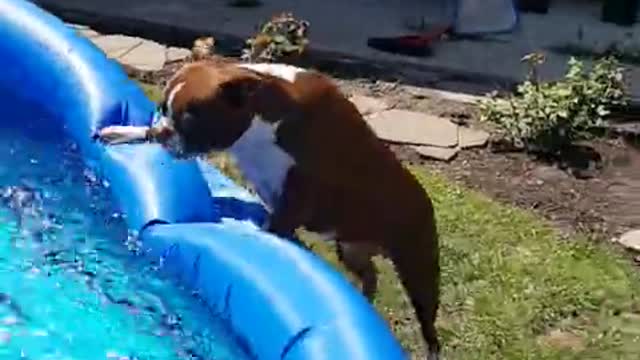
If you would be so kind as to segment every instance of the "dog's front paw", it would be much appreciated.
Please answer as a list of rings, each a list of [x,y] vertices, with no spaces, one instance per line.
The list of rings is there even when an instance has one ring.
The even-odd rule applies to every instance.
[[[103,128],[96,136],[98,140],[106,144],[117,144],[128,143],[145,140],[147,137],[148,127],[132,126],[126,126],[114,125]]]

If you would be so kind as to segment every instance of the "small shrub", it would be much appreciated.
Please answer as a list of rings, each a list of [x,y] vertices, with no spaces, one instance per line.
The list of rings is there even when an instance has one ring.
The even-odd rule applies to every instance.
[[[297,19],[290,13],[282,13],[272,17],[270,20],[260,25],[258,33],[253,37],[246,41],[246,46],[240,59],[251,62],[261,61],[272,62],[298,57],[304,52],[308,43],[307,36],[307,31],[310,24],[306,21]]]
[[[568,69],[563,79],[556,82],[539,83],[537,69],[544,61],[544,57],[539,54],[531,54],[522,59],[529,64],[529,75],[527,80],[518,86],[516,92],[506,99],[498,99],[495,93],[491,94],[490,98],[480,102],[481,120],[495,124],[505,139],[517,147],[529,151],[539,151],[551,153],[558,153],[576,141],[591,138],[591,130],[602,126],[611,106],[626,104],[623,76],[623,69],[614,57],[609,57],[597,60],[589,72],[581,61],[571,57],[568,63]]]
[[[209,58],[215,54],[215,50],[216,42],[214,37],[208,36],[204,36],[196,39],[193,43],[191,50],[191,56],[193,60],[200,60]]]

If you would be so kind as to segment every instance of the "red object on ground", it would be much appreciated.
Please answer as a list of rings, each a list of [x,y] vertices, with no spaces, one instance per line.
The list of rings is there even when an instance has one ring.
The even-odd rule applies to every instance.
[[[431,55],[432,51],[430,46],[436,41],[451,30],[451,25],[441,26],[423,34],[407,35],[395,37],[378,37],[370,38],[366,41],[368,46],[381,51],[414,56],[426,56]]]

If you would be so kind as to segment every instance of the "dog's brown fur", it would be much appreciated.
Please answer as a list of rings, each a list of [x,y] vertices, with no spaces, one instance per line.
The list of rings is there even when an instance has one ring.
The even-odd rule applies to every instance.
[[[422,332],[431,352],[438,352],[439,345],[434,324],[439,302],[439,283],[440,273],[438,240],[432,204],[424,189],[375,135],[356,108],[325,75],[313,72],[299,73],[293,82],[243,69],[223,60],[189,65],[170,81],[168,88],[180,82],[186,82],[183,88],[173,101],[173,112],[190,111],[193,116],[189,124],[180,124],[180,115],[175,118],[175,130],[198,151],[227,148],[248,128],[254,114],[260,114],[266,121],[279,124],[276,134],[277,144],[296,161],[288,173],[279,205],[272,213],[269,231],[288,237],[300,226],[316,232],[335,231],[340,257],[349,270],[363,279],[363,293],[371,298],[375,292],[377,279],[371,257],[380,250],[392,260],[409,295],[422,327]]]

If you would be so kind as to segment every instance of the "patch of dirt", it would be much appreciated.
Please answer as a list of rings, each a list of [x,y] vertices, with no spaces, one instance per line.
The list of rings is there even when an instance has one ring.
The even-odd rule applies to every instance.
[[[541,341],[547,345],[553,347],[557,349],[570,350],[575,352],[579,352],[585,348],[584,339],[577,335],[573,333],[556,329],[550,332],[543,337]]]
[[[453,179],[462,183],[468,187],[481,191],[498,200],[523,208],[532,209],[558,224],[564,230],[579,229],[607,236],[615,231],[605,217],[607,207],[606,183],[597,178],[592,180],[579,180],[556,167],[540,163],[522,154],[502,154],[480,149],[460,152],[457,158],[448,164],[431,162],[425,165],[440,172]],[[400,149],[398,153],[403,154],[404,150]]]
[[[577,230],[587,232],[601,238],[612,238],[632,228],[640,228],[640,148],[618,138],[601,140],[589,143],[579,149],[593,149],[600,159],[595,162],[580,156],[559,165],[521,153],[496,152],[488,148],[462,150],[451,162],[441,162],[424,159],[409,146],[389,145],[400,159],[442,174],[468,187],[482,192],[500,201],[537,212],[557,224],[560,228],[569,232]],[[382,97],[393,107],[418,111],[451,118],[456,123],[482,127],[477,121],[477,111],[474,105],[424,95],[414,87],[400,84],[366,79],[336,79],[344,93]],[[128,68],[129,75],[144,82],[162,85],[183,63],[174,63],[155,73],[142,73]]]
[[[600,238],[611,238],[631,229],[640,227],[640,153],[626,145],[618,139],[597,141],[590,144],[602,158],[596,169],[564,168],[558,165],[521,153],[498,153],[486,148],[461,151],[455,159],[448,163],[422,160],[409,147],[393,146],[398,157],[411,162],[421,164],[469,187],[482,192],[500,201],[537,212],[556,224],[563,230],[569,232],[577,230],[586,232]]]

